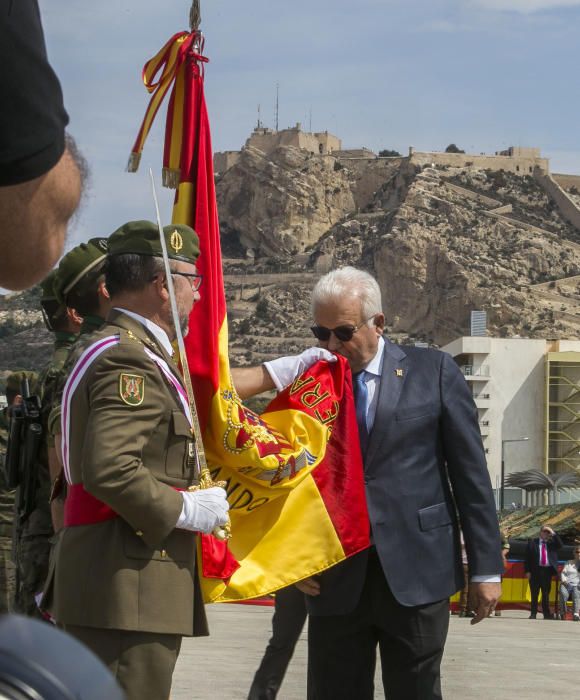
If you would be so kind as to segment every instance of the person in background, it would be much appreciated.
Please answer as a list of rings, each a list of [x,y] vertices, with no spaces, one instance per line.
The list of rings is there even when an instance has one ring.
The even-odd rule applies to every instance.
[[[510,546],[507,534],[505,532],[501,532],[501,552],[503,563],[503,571],[505,571],[508,565],[508,562],[507,558],[510,550]],[[501,616],[501,610],[496,609],[496,603],[490,611],[489,617],[493,614],[497,617]]]
[[[13,530],[15,503],[15,490],[9,488],[6,482],[4,465],[9,434],[10,410],[16,397],[20,391],[20,373],[11,373],[6,379],[5,393],[8,404],[0,410],[0,614],[13,612],[16,587],[16,569],[13,559]]]
[[[59,452],[61,428],[60,424],[62,391],[69,373],[78,358],[82,343],[88,335],[102,327],[110,307],[110,298],[105,284],[104,269],[108,247],[107,239],[98,237],[80,244],[64,256],[60,262],[55,275],[55,290],[57,303],[66,310],[66,315],[71,323],[80,326],[77,338],[69,348],[64,361],[55,374],[50,399],[50,406],[47,405],[47,429],[48,461],[53,485],[51,500],[56,530],[62,528],[62,519],[58,514],[62,512],[61,467]]]
[[[39,396],[41,409],[42,443],[33,463],[26,466],[33,471],[32,478],[35,484],[32,510],[26,519],[17,525],[15,529],[18,575],[18,590],[16,594],[16,611],[29,616],[44,618],[38,609],[37,598],[43,588],[48,572],[51,543],[55,528],[54,523],[59,521],[53,510],[57,503],[50,504],[51,480],[48,453],[52,444],[47,433],[48,416],[53,402],[56,382],[71,347],[80,329],[80,319],[68,313],[66,307],[57,300],[57,292],[55,288],[56,274],[54,269],[42,283],[41,309],[46,327],[54,336],[53,356],[40,374],[33,392]]]
[[[16,290],[26,289],[44,278],[62,253],[67,225],[79,203],[87,167],[72,138],[64,132],[69,120],[64,107],[60,83],[48,61],[37,0],[0,0],[0,63],[3,67],[2,86],[2,107],[0,111],[0,230],[0,287]]]
[[[255,674],[248,696],[248,700],[275,700],[294,652],[295,647],[302,631],[307,617],[306,604],[303,593],[293,585],[275,592],[275,609],[272,621],[272,634],[259,667]]]
[[[567,561],[560,573],[560,620],[566,620],[566,613],[567,601],[571,598],[573,605],[573,621],[580,621],[580,546],[576,545],[574,551],[574,559]]]
[[[562,547],[562,541],[558,534],[548,525],[544,525],[540,528],[539,537],[529,540],[524,560],[524,567],[529,583],[531,595],[530,619],[536,619],[539,593],[542,595],[542,610],[544,619],[555,619],[550,610],[549,600],[552,578],[557,575],[558,563],[557,551]]]

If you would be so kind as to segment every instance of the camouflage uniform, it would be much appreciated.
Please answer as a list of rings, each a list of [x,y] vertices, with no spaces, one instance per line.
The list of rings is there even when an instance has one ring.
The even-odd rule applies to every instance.
[[[0,472],[0,613],[12,612],[15,589],[16,570],[12,560],[12,529],[13,525],[15,492],[8,489],[5,483],[3,467]],[[8,435],[8,425],[7,410],[3,409],[0,413],[0,466],[4,466],[4,460]]]
[[[18,576],[18,590],[16,598],[16,608],[19,613],[31,616],[42,617],[36,603],[35,596],[41,592],[47,576],[53,529],[49,499],[51,487],[51,480],[48,465],[47,447],[51,445],[50,437],[44,438],[37,458],[37,484],[35,496],[35,508],[23,524],[18,526],[16,531]],[[56,390],[56,384],[76,336],[68,333],[56,332],[53,356],[50,363],[44,368],[39,377],[36,390],[41,402],[41,416],[43,436],[47,436],[48,419]]]
[[[61,399],[69,373],[76,363],[87,344],[86,341],[88,335],[100,329],[104,325],[105,320],[97,316],[86,316],[83,320],[79,334],[68,347],[66,355],[59,370],[56,374],[53,383],[53,389],[50,401],[47,405],[47,437],[49,446],[54,446],[55,442],[55,436],[60,434]],[[43,403],[43,413],[44,411],[44,401]]]

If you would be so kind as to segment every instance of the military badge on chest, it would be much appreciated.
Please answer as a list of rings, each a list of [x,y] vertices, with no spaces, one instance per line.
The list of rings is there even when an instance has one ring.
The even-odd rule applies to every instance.
[[[144,401],[144,388],[145,380],[145,376],[125,373],[121,373],[119,381],[119,391],[121,399],[128,405],[133,406],[138,406]]]

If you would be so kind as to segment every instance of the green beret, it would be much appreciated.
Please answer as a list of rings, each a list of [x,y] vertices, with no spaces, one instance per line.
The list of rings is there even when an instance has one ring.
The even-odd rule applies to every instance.
[[[57,269],[51,271],[45,279],[41,283],[41,302],[55,301],[57,299],[56,295],[55,284],[57,273]]]
[[[106,238],[92,238],[87,243],[83,243],[73,249],[62,258],[59,264],[57,271],[56,279],[54,283],[56,298],[61,304],[65,303],[66,296],[82,278],[100,263],[104,261],[108,250],[108,243]]]
[[[162,257],[162,252],[158,226],[149,221],[131,221],[116,230],[109,238],[109,255],[135,254]],[[199,255],[199,239],[195,231],[188,226],[181,224],[171,224],[163,228],[168,255],[170,259],[191,263],[195,263]]]

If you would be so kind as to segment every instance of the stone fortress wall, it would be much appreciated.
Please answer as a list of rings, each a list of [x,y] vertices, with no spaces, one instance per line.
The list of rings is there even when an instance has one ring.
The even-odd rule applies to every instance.
[[[580,192],[580,175],[573,175],[557,173],[553,173],[552,176],[553,180],[558,183],[559,186],[565,189],[570,189],[573,187]]]
[[[540,149],[534,148],[511,147],[505,151],[498,152],[494,155],[438,152],[416,152],[412,146],[409,150],[409,157],[412,163],[423,166],[446,166],[462,168],[471,167],[478,169],[488,169],[494,171],[502,170],[516,174],[533,176],[535,170],[539,169],[542,173],[549,173],[549,159],[540,157]]]
[[[534,177],[547,194],[555,201],[562,216],[571,224],[580,230],[580,210],[575,202],[563,188],[556,178],[547,173],[543,173],[539,169],[534,172]]]

